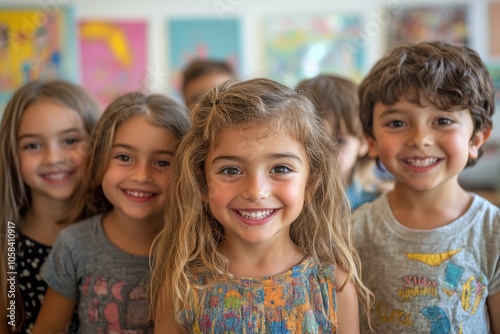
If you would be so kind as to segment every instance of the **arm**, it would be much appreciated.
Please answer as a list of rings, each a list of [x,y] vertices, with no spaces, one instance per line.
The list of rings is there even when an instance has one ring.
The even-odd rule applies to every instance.
[[[54,290],[48,287],[38,316],[36,320],[32,334],[61,333],[66,333],[71,322],[73,313],[76,305],[76,300],[67,298],[63,296]]]
[[[500,317],[498,316],[500,313],[500,292],[497,292],[497,293],[488,297],[487,300],[488,309],[490,321],[491,331],[492,334],[500,334]]]
[[[342,334],[346,333],[353,334],[359,334],[360,332],[359,324],[360,324],[357,292],[354,284],[350,281],[346,282],[348,276],[346,272],[336,266],[335,274],[336,278],[336,285],[337,289],[343,286],[342,290],[340,292],[337,290],[336,298],[337,306],[337,311],[338,333]]]
[[[161,299],[163,298],[158,298],[155,317],[154,319],[155,329],[154,333],[161,334],[165,333],[174,334],[182,334],[186,333],[180,325],[176,322],[174,308],[172,303],[168,301],[167,305],[161,305]]]

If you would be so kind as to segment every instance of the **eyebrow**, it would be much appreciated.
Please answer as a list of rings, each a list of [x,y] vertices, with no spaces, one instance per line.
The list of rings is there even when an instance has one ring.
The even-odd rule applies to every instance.
[[[273,154],[269,154],[267,158],[270,160],[275,160],[280,159],[287,158],[295,160],[301,164],[303,164],[302,160],[295,154],[293,153],[271,153]],[[213,163],[219,160],[226,160],[238,162],[242,163],[248,161],[244,157],[227,155],[222,155],[224,156],[218,156],[213,159],[212,162]]]
[[[119,143],[118,144],[114,144],[112,147],[112,149],[118,148],[122,148],[127,149],[133,151],[137,151],[139,150],[135,147],[127,144],[123,144]],[[152,152],[156,153],[167,154],[173,155],[175,154],[171,151],[167,150],[155,150]]]
[[[63,135],[75,132],[81,133],[82,132],[80,128],[71,128],[59,132],[56,134],[61,135]],[[43,137],[42,135],[35,133],[27,133],[18,137],[18,140],[21,140],[25,138],[37,137]]]

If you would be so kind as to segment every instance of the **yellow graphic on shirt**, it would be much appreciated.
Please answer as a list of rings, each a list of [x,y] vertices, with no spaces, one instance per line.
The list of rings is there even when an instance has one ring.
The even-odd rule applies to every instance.
[[[455,249],[457,250],[454,250],[437,254],[421,253],[408,253],[406,254],[409,259],[418,261],[427,264],[431,266],[439,266],[445,261],[449,259],[459,252],[460,252],[460,249]]]
[[[411,326],[415,323],[412,318],[412,314],[407,312],[400,309],[396,309],[392,308],[392,306],[387,303],[382,301],[383,302],[378,302],[374,309],[376,318],[380,319],[383,323],[391,323],[403,325],[407,326]]]
[[[470,313],[470,315],[474,315],[479,305],[486,290],[485,285],[481,280],[481,276],[479,280],[475,276],[471,276],[462,287],[462,293],[461,298],[462,308]]]

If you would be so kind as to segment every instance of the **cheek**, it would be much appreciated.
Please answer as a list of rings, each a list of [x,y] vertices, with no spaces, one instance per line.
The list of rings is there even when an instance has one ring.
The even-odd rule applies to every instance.
[[[108,167],[108,168],[104,174],[101,183],[101,185],[103,192],[108,199],[109,201],[109,194],[111,194],[112,189],[117,186],[118,183],[116,179],[116,173],[113,172],[113,168],[112,167]]]
[[[226,184],[220,183],[213,181],[208,180],[208,200],[211,206],[214,205],[224,205],[229,202],[233,194],[231,187]]]
[[[32,157],[27,156],[19,155],[19,164],[22,178],[24,179],[29,178],[34,172],[35,174],[36,164],[37,166],[36,160]]]
[[[354,145],[352,146],[346,146],[342,148],[339,152],[338,156],[339,158],[339,162],[343,171],[348,171],[353,168],[357,160],[358,156],[358,148]]]
[[[84,162],[87,157],[87,146],[82,146],[84,145],[80,146],[74,150],[68,152],[68,165],[69,165],[74,168],[83,168]]]

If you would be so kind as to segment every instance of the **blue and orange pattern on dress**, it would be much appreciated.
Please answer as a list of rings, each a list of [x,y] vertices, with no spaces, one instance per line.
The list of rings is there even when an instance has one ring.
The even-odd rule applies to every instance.
[[[269,277],[251,278],[232,277],[215,279],[204,275],[196,275],[191,278],[194,283],[204,288],[194,288],[190,296],[188,308],[181,311],[178,318],[187,330],[192,333],[225,333],[229,334],[250,333],[288,333],[292,334],[335,333],[337,329],[336,304],[335,271],[334,265],[321,266],[315,258],[308,257],[299,264],[284,273]]]

